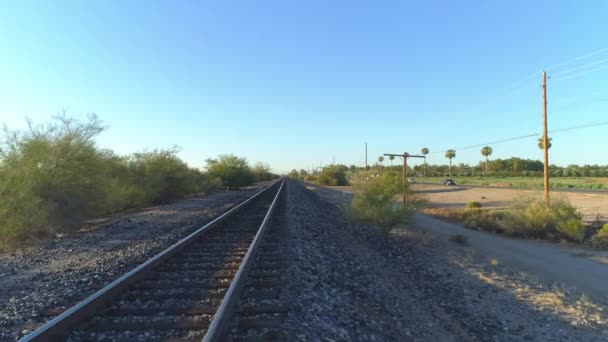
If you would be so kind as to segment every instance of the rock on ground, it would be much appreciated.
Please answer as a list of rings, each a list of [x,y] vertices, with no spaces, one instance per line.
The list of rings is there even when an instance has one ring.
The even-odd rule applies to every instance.
[[[149,258],[163,250],[258,190],[259,186],[237,191],[225,191],[207,195],[202,195],[127,214],[118,215],[102,226],[76,233],[50,241],[40,247],[18,251],[0,256],[0,341],[10,341],[18,339]]]
[[[556,291],[497,264],[476,265],[477,259],[465,246],[405,228],[396,231],[386,238],[374,226],[351,222],[344,217],[342,209],[318,196],[315,188],[307,189],[300,183],[290,182],[288,188],[288,218],[291,235],[292,265],[289,271],[291,306],[285,328],[292,340],[421,341],[608,341],[608,322],[604,313],[604,306],[575,298],[565,291]]]

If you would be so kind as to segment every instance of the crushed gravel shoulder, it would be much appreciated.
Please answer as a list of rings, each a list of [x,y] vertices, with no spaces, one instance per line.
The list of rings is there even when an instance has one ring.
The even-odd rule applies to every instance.
[[[0,337],[0,341],[12,341],[18,339],[136,266],[169,246],[270,183],[265,182],[242,190],[217,192],[209,195],[198,195],[171,203],[122,214],[101,221],[105,223],[49,241],[39,247],[20,250],[0,255]]]
[[[293,340],[326,340],[461,341],[604,341],[608,339],[608,324],[607,305],[577,291],[506,266],[477,252],[465,244],[452,242],[444,236],[439,236],[411,227],[399,227],[386,238],[372,225],[356,223],[347,219],[341,206],[346,204],[343,197],[326,188],[291,182],[288,191],[288,217],[292,237],[293,264],[290,277],[293,281],[290,288],[293,298],[286,326]]]

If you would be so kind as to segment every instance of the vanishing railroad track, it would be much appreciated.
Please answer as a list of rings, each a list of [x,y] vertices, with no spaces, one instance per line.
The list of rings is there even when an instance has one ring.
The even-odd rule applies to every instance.
[[[21,341],[88,341],[189,340],[196,341],[249,340],[274,336],[279,333],[274,331],[286,313],[286,308],[281,303],[281,291],[276,289],[282,284],[280,277],[281,269],[285,267],[283,239],[286,234],[276,209],[283,203],[285,180],[281,180],[256,194],[165,250],[119,278],[23,338]]]

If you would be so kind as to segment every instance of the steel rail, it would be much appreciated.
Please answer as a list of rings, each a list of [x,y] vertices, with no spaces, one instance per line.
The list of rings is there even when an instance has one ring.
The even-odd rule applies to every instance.
[[[65,339],[66,335],[69,334],[69,328],[94,312],[140,278],[145,271],[161,263],[172,255],[188,246],[200,235],[208,231],[221,221],[230,216],[247,204],[254,200],[277,184],[277,181],[271,185],[259,191],[244,201],[232,208],[186,237],[180,240],[155,256],[149,259],[132,270],[128,272],[51,320],[31,333],[23,337],[19,342],[43,341],[53,341]]]
[[[233,315],[235,306],[245,285],[248,274],[252,267],[260,245],[263,238],[272,215],[274,212],[286,182],[284,178],[280,187],[254,238],[249,247],[247,252],[240,265],[226,293],[222,302],[208,328],[207,332],[203,337],[202,342],[210,342],[223,341]]]

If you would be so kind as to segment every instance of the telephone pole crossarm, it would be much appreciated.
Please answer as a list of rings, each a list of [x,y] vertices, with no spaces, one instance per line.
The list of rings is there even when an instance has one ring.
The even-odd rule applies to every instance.
[[[405,207],[406,203],[406,189],[407,167],[407,159],[410,158],[425,158],[425,156],[415,155],[411,155],[406,152],[405,152],[401,154],[392,154],[386,153],[382,155],[387,156],[399,157],[403,158],[402,182],[402,190],[403,204]]]

